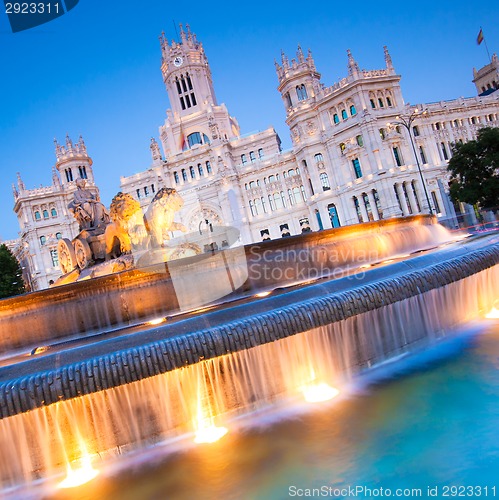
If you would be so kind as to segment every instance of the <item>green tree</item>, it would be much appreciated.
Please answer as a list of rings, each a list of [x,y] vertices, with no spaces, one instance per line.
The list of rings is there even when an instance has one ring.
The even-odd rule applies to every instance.
[[[25,292],[25,285],[22,276],[22,271],[18,261],[4,243],[0,247],[0,298],[4,298],[20,294]]]
[[[451,174],[450,196],[454,200],[474,205],[478,203],[483,208],[489,208],[497,210],[499,203],[499,128],[483,128],[478,131],[477,139],[466,143],[457,143],[453,145],[452,150],[453,155],[448,164],[448,170]]]

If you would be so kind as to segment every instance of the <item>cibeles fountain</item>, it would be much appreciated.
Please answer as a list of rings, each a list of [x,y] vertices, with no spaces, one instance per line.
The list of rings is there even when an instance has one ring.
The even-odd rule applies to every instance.
[[[3,495],[24,496],[63,487],[76,487],[155,447],[168,452],[172,440],[214,441],[236,430],[243,420],[250,426],[254,413],[302,399],[312,403],[336,397],[353,377],[452,336],[455,328],[492,310],[499,293],[499,239],[496,231],[466,240],[450,233],[431,216],[395,218],[241,246],[237,228],[201,224],[196,233],[186,233],[174,219],[183,202],[175,189],[159,191],[145,215],[136,201],[121,192],[114,198],[108,213],[80,184],[72,209],[82,228],[75,240],[62,240],[59,247],[64,277],[51,289],[0,301],[1,352],[0,385],[0,484]]]

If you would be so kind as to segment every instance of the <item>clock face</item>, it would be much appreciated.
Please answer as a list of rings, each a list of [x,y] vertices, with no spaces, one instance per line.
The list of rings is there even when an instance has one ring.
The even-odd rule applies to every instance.
[[[173,63],[176,67],[180,67],[181,66],[183,62],[183,58],[180,56],[176,56],[174,60],[173,59]]]

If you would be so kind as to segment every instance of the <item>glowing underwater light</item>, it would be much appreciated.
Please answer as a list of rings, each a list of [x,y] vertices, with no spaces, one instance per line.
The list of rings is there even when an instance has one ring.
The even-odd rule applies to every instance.
[[[205,427],[200,427],[196,432],[194,443],[212,443],[217,441],[223,437],[228,431],[228,429],[224,427],[218,427],[214,425],[212,425]]]
[[[300,390],[303,394],[306,401],[309,402],[314,403],[326,401],[334,398],[339,394],[339,390],[325,383],[318,383],[306,385],[300,388]]]
[[[71,488],[80,486],[94,479],[99,473],[99,471],[93,468],[91,462],[91,457],[87,454],[80,459],[70,464],[67,465],[67,474],[65,479],[58,484],[58,488]]]
[[[490,312],[485,315],[485,318],[490,319],[499,319],[499,310],[494,306]]]
[[[166,320],[165,319],[164,317],[160,318],[157,318],[147,322],[147,324],[152,325],[157,325],[162,323]]]

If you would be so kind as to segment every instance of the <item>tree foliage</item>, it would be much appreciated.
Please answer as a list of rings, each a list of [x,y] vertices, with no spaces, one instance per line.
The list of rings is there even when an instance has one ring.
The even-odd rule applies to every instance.
[[[483,208],[497,208],[499,204],[499,128],[484,128],[479,130],[476,140],[465,143],[457,143],[453,145],[452,150],[453,155],[448,164],[448,170],[451,174],[450,196],[454,200],[474,205],[478,203]]]
[[[11,252],[6,245],[2,244],[0,247],[0,298],[4,298],[20,294],[25,292],[25,285],[22,276],[22,271],[18,261]]]

